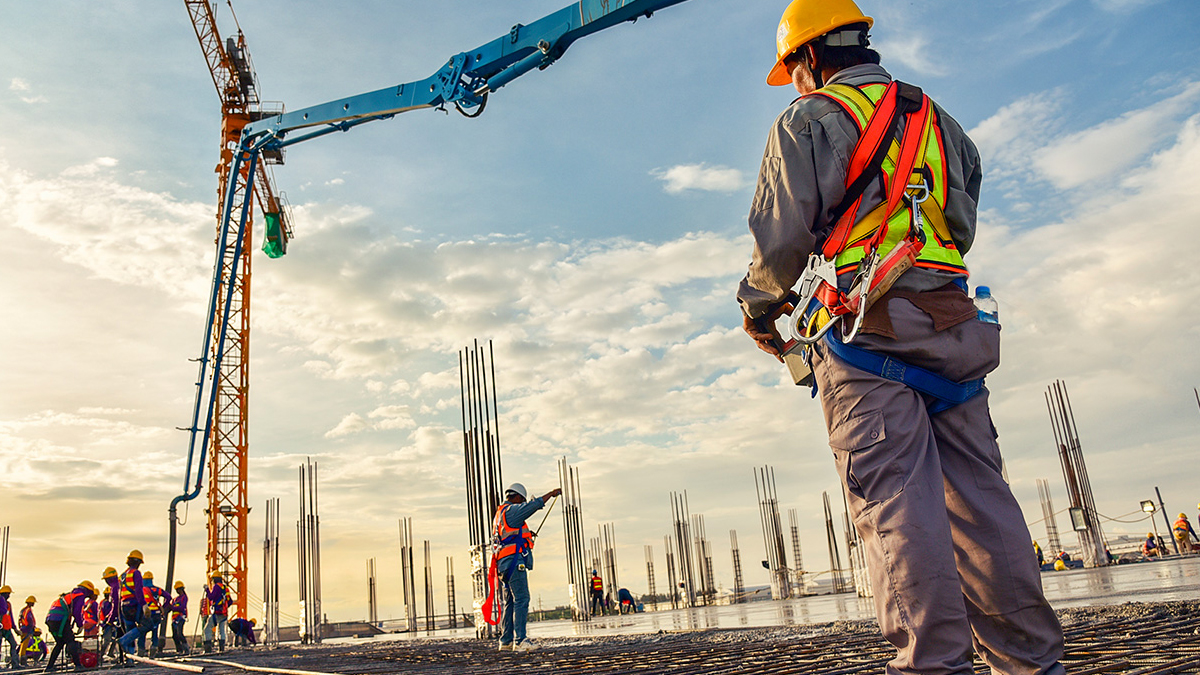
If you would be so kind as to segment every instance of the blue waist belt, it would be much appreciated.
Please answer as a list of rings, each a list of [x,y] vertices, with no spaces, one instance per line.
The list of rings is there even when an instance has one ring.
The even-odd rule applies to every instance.
[[[830,351],[847,364],[877,376],[900,383],[933,399],[927,406],[929,414],[936,414],[965,402],[983,390],[984,378],[959,383],[952,381],[926,369],[907,364],[894,358],[881,355],[861,348],[846,344],[831,331],[824,337],[823,342]]]

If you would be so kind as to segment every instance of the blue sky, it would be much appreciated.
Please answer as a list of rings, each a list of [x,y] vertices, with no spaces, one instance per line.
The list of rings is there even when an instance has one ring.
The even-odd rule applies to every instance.
[[[799,508],[808,567],[821,569],[820,492],[837,490],[818,408],[741,334],[733,292],[751,253],[744,219],[768,126],[795,94],[765,85],[783,1],[694,0],[579,42],[553,68],[527,75],[495,95],[480,120],[422,110],[294,147],[275,177],[295,207],[296,239],[284,260],[255,259],[251,503],[282,496],[287,523],[296,467],[309,455],[323,466],[328,614],[335,619],[365,617],[363,559],[380,558],[382,615],[400,615],[395,519],[411,515],[417,535],[465,571],[456,351],[475,338],[496,339],[506,476],[547,491],[563,454],[582,470],[587,524],[615,523],[624,585],[644,591],[642,544],[660,545],[670,526],[668,492],[688,490],[693,511],[706,514],[719,582],[732,583],[725,532],[738,529],[745,561],[762,557],[750,467],[774,464],[784,508]],[[210,267],[220,108],[182,2],[0,2],[0,233],[7,256],[0,268],[0,475],[14,540],[9,584],[47,597],[140,547],[162,571],[166,504],[181,486],[186,424]],[[1190,262],[1200,211],[1195,175],[1200,168],[1200,7],[1186,0],[861,3],[877,20],[873,39],[894,75],[922,86],[968,129],[984,154],[980,233],[967,263],[1001,300],[1005,364],[988,380],[1010,479],[1031,523],[1041,517],[1034,479],[1049,478],[1060,509],[1066,502],[1041,392],[1057,378],[1068,382],[1101,513],[1128,514],[1159,485],[1174,512],[1200,501],[1193,481],[1176,469],[1196,456],[1196,270]],[[516,3],[247,1],[236,6],[266,98],[295,108],[428,76],[447,58],[560,8],[563,0]],[[552,605],[566,600],[558,530],[542,541],[533,591]],[[185,528],[185,579],[201,572],[203,523],[197,510]],[[1110,532],[1145,532],[1145,523],[1112,523]]]

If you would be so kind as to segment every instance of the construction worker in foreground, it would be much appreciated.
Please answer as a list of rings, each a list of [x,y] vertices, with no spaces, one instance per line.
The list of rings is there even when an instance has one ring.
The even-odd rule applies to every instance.
[[[1178,544],[1180,552],[1189,556],[1192,552],[1192,539],[1200,540],[1188,519],[1186,513],[1180,513],[1173,525],[1173,534]]]
[[[9,667],[15,667],[19,660],[19,645],[13,633],[16,625],[10,600],[12,590],[10,586],[6,584],[0,587],[0,637],[9,644]]]
[[[210,575],[210,582],[206,588],[206,593],[208,614],[204,627],[204,653],[212,653],[214,640],[216,640],[219,651],[223,652],[225,648],[227,619],[230,600],[222,573],[214,570]]]
[[[160,647],[158,629],[162,619],[163,606],[165,605],[165,592],[154,584],[154,576],[152,572],[148,571],[143,574],[143,617],[141,625],[141,635],[138,641],[138,647],[139,655],[146,656],[145,635],[151,635],[151,651],[157,653]]]
[[[174,597],[170,602],[172,637],[177,654],[183,655],[190,654],[190,649],[184,631],[185,626],[188,615],[188,598],[184,581],[175,581],[174,586]]]
[[[26,666],[31,663],[38,663],[47,657],[48,651],[47,646],[42,636],[42,630],[36,627],[33,632],[21,645],[21,665]]]
[[[134,653],[137,641],[144,640],[143,630],[145,595],[142,575],[139,569],[143,562],[143,554],[136,549],[131,551],[127,557],[127,570],[119,577],[119,598],[122,626],[125,632],[118,640],[119,645],[128,653]]]
[[[34,607],[37,601],[35,596],[30,595],[26,598],[25,605],[22,609],[19,614],[17,626],[20,637],[19,652],[20,661],[23,666],[25,659],[25,649],[26,643],[32,640],[37,628],[37,624],[36,617],[34,613]]]
[[[74,589],[62,595],[52,603],[46,618],[47,629],[55,641],[55,645],[49,656],[45,672],[54,671],[57,656],[65,650],[76,669],[80,668],[80,645],[75,639],[76,630],[82,631],[84,624],[83,611],[86,601],[96,597],[96,587],[89,581],[83,580]]]
[[[789,290],[804,276],[797,314],[805,338],[814,341],[806,355],[822,405],[836,465],[865,552],[881,632],[898,649],[888,673],[972,673],[972,648],[995,673],[1064,673],[1062,628],[1043,594],[1037,562],[1021,542],[1032,540],[1020,509],[1002,474],[1002,462],[981,379],[999,363],[999,324],[982,321],[966,290],[967,271],[961,257],[973,242],[981,174],[978,150],[956,122],[913,85],[895,85],[868,42],[872,23],[851,0],[795,0],[786,9],[777,31],[777,57],[767,83],[794,86],[801,96],[782,112],[771,129],[749,218],[754,255],[738,292],[746,332],[769,354],[781,355],[773,321],[789,310]]]
[[[109,566],[102,572],[102,579],[106,585],[103,594],[99,609],[102,623],[101,654],[111,657],[115,656],[118,644],[118,640],[124,633],[119,603],[120,591],[119,575],[114,567]]]
[[[505,492],[505,500],[496,511],[492,530],[494,545],[493,557],[498,577],[503,583],[503,597],[504,609],[499,649],[503,651],[532,651],[538,647],[526,636],[526,628],[530,599],[527,574],[533,567],[532,551],[534,536],[525,521],[543,507],[546,501],[562,493],[558,487],[542,496],[527,501],[527,490],[521,483],[512,483]]]

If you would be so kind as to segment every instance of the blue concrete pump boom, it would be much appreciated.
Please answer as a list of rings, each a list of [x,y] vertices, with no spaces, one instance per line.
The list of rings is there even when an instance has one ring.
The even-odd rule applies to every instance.
[[[214,274],[199,365],[189,441],[183,493],[173,499],[169,507],[170,529],[167,584],[173,579],[178,505],[198,497],[201,489],[207,449],[212,431],[216,384],[225,352],[226,328],[229,324],[232,294],[252,200],[252,190],[243,190],[241,203],[236,205],[233,184],[245,163],[250,176],[255,174],[260,155],[337,131],[345,131],[367,122],[391,118],[402,112],[451,105],[470,118],[483,113],[489,95],[524,74],[553,64],[576,40],[624,22],[631,22],[687,0],[581,0],[527,25],[517,24],[505,35],[475,49],[455,55],[440,69],[428,78],[354,96],[255,121],[245,127],[229,178],[226,201],[221,207]],[[213,332],[221,293],[225,296],[220,332],[213,345]],[[233,236],[235,249],[231,265],[223,265],[220,256]],[[193,461],[199,437],[199,461]]]

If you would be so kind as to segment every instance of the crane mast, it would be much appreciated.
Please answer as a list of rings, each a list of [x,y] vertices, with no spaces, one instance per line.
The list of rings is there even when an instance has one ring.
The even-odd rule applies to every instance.
[[[248,421],[252,247],[253,212],[251,208],[241,242],[234,238],[218,244],[217,261],[223,277],[233,288],[217,295],[217,320],[212,325],[213,362],[217,343],[223,333],[226,346],[219,368],[213,370],[215,401],[209,422],[212,431],[208,448],[207,531],[206,573],[221,571],[237,604],[236,615],[245,618],[248,602],[247,571],[248,493]],[[240,27],[235,35],[223,41],[216,22],[216,6],[211,0],[184,0],[222,105],[220,160],[215,170],[218,176],[218,209],[214,212],[219,230],[220,208],[231,198],[236,204],[254,197],[268,224],[266,249],[274,258],[284,253],[290,232],[267,163],[282,164],[282,152],[262,156],[263,161],[255,164],[235,163],[243,130],[248,124],[281,110],[264,111],[258,91],[256,78]]]

